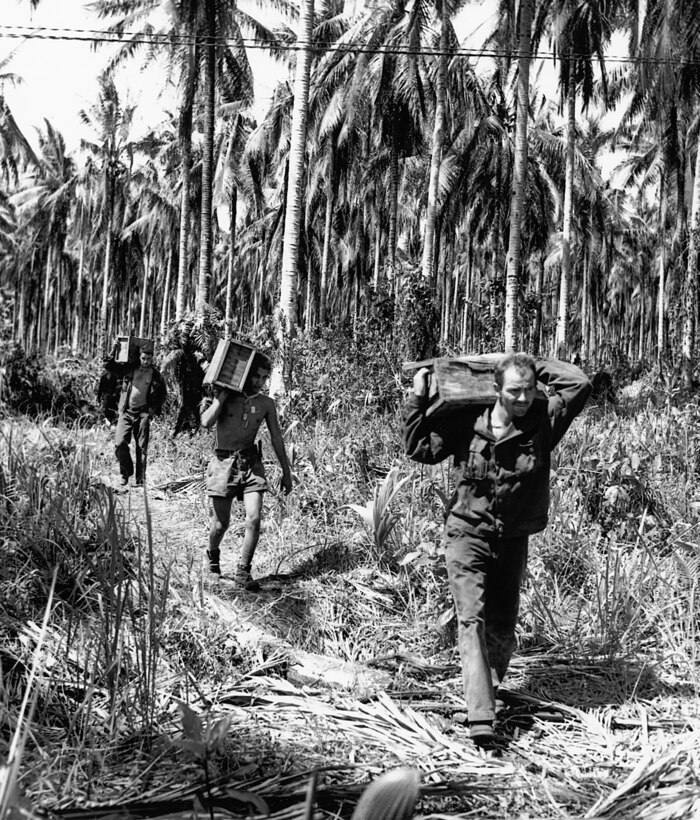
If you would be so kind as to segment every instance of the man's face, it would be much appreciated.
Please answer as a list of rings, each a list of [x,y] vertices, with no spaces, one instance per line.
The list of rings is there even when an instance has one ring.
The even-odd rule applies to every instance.
[[[511,417],[521,417],[525,415],[532,405],[536,392],[535,377],[531,370],[521,370],[515,367],[509,367],[503,373],[503,383],[500,389],[495,385],[501,403]]]
[[[141,367],[146,368],[152,366],[153,356],[153,352],[141,349],[139,353],[139,359]]]
[[[258,367],[251,370],[247,380],[246,386],[251,393],[252,394],[260,392],[262,390],[269,375],[269,371],[263,367]]]

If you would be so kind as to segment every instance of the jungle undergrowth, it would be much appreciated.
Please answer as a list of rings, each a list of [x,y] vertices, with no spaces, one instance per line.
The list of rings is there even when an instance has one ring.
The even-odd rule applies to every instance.
[[[142,530],[135,531],[102,479],[114,472],[108,428],[6,418],[0,438],[0,523],[4,528],[0,618],[6,691],[18,690],[35,643],[26,624],[39,618],[54,567],[58,568],[55,606],[51,623],[53,678],[63,683],[39,689],[38,717],[69,727],[77,760],[92,747],[121,739],[175,725],[176,698],[208,700],[213,690],[234,685],[258,668],[283,676],[285,669],[262,656],[247,654],[202,605],[201,556],[209,521],[200,477],[212,445],[209,432],[169,439],[169,417],[155,422],[149,481],[156,523],[150,553]],[[575,423],[554,458],[550,526],[532,540],[529,575],[523,595],[519,636],[522,663],[514,663],[513,682],[552,698],[562,691],[528,675],[528,659],[538,655],[568,658],[570,663],[602,663],[615,673],[617,700],[667,697],[683,691],[691,714],[700,695],[697,644],[700,502],[696,458],[700,448],[697,405],[640,408],[631,414],[585,412]],[[304,649],[357,664],[392,655],[456,667],[455,627],[440,545],[441,519],[452,487],[446,464],[429,468],[406,461],[400,450],[398,409],[382,415],[364,407],[350,411],[341,403],[313,422],[288,410],[282,418],[296,486],[289,499],[269,493],[255,573],[282,585],[282,593],[248,614],[269,632]],[[394,666],[394,686],[426,684],[416,671],[400,664]],[[232,562],[240,527],[233,523],[225,548]],[[279,473],[269,442],[264,445],[272,484]],[[192,479],[184,491],[167,489],[176,479]]]

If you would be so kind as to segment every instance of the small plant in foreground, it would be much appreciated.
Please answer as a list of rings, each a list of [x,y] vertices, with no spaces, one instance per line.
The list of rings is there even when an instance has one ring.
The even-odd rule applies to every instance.
[[[205,786],[210,818],[213,820],[214,816],[212,797],[212,787],[209,762],[222,748],[228,734],[231,724],[231,715],[226,716],[210,723],[205,727],[199,716],[185,702],[177,701],[182,717],[183,738],[172,741],[175,745],[189,752],[202,764],[205,781]],[[227,797],[238,799],[243,802],[252,804],[261,815],[269,813],[268,808],[263,800],[251,793],[227,790]]]
[[[396,525],[400,519],[399,515],[394,513],[389,509],[390,505],[403,485],[408,481],[408,477],[398,480],[399,468],[393,467],[382,482],[376,486],[373,499],[365,505],[351,504],[346,505],[359,514],[370,529],[375,556],[377,560],[381,561],[385,559],[391,547],[391,536]]]

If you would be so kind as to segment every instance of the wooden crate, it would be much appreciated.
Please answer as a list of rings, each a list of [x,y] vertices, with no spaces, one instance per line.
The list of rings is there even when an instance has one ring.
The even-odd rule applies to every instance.
[[[142,347],[147,346],[154,348],[154,344],[152,339],[129,336],[118,336],[117,339],[119,346],[115,359],[115,361],[122,363],[129,362],[133,362],[137,361],[139,352]]]
[[[204,383],[238,391],[242,391],[252,366],[257,350],[253,347],[240,341],[221,339],[218,344],[204,378]]]
[[[495,403],[497,395],[494,385],[494,369],[499,360],[503,358],[503,354],[484,354],[478,355],[434,359],[403,364],[404,370],[414,370],[425,366],[432,372],[431,401],[425,416],[440,415],[474,405],[489,405]],[[545,394],[538,390],[538,397],[546,398]]]

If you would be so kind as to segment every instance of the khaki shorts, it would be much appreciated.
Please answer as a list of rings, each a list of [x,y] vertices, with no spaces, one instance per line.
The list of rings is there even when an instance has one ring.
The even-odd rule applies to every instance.
[[[241,499],[245,493],[264,492],[268,489],[264,466],[257,456],[252,458],[236,452],[217,450],[208,465],[206,476],[206,488],[208,496]]]

